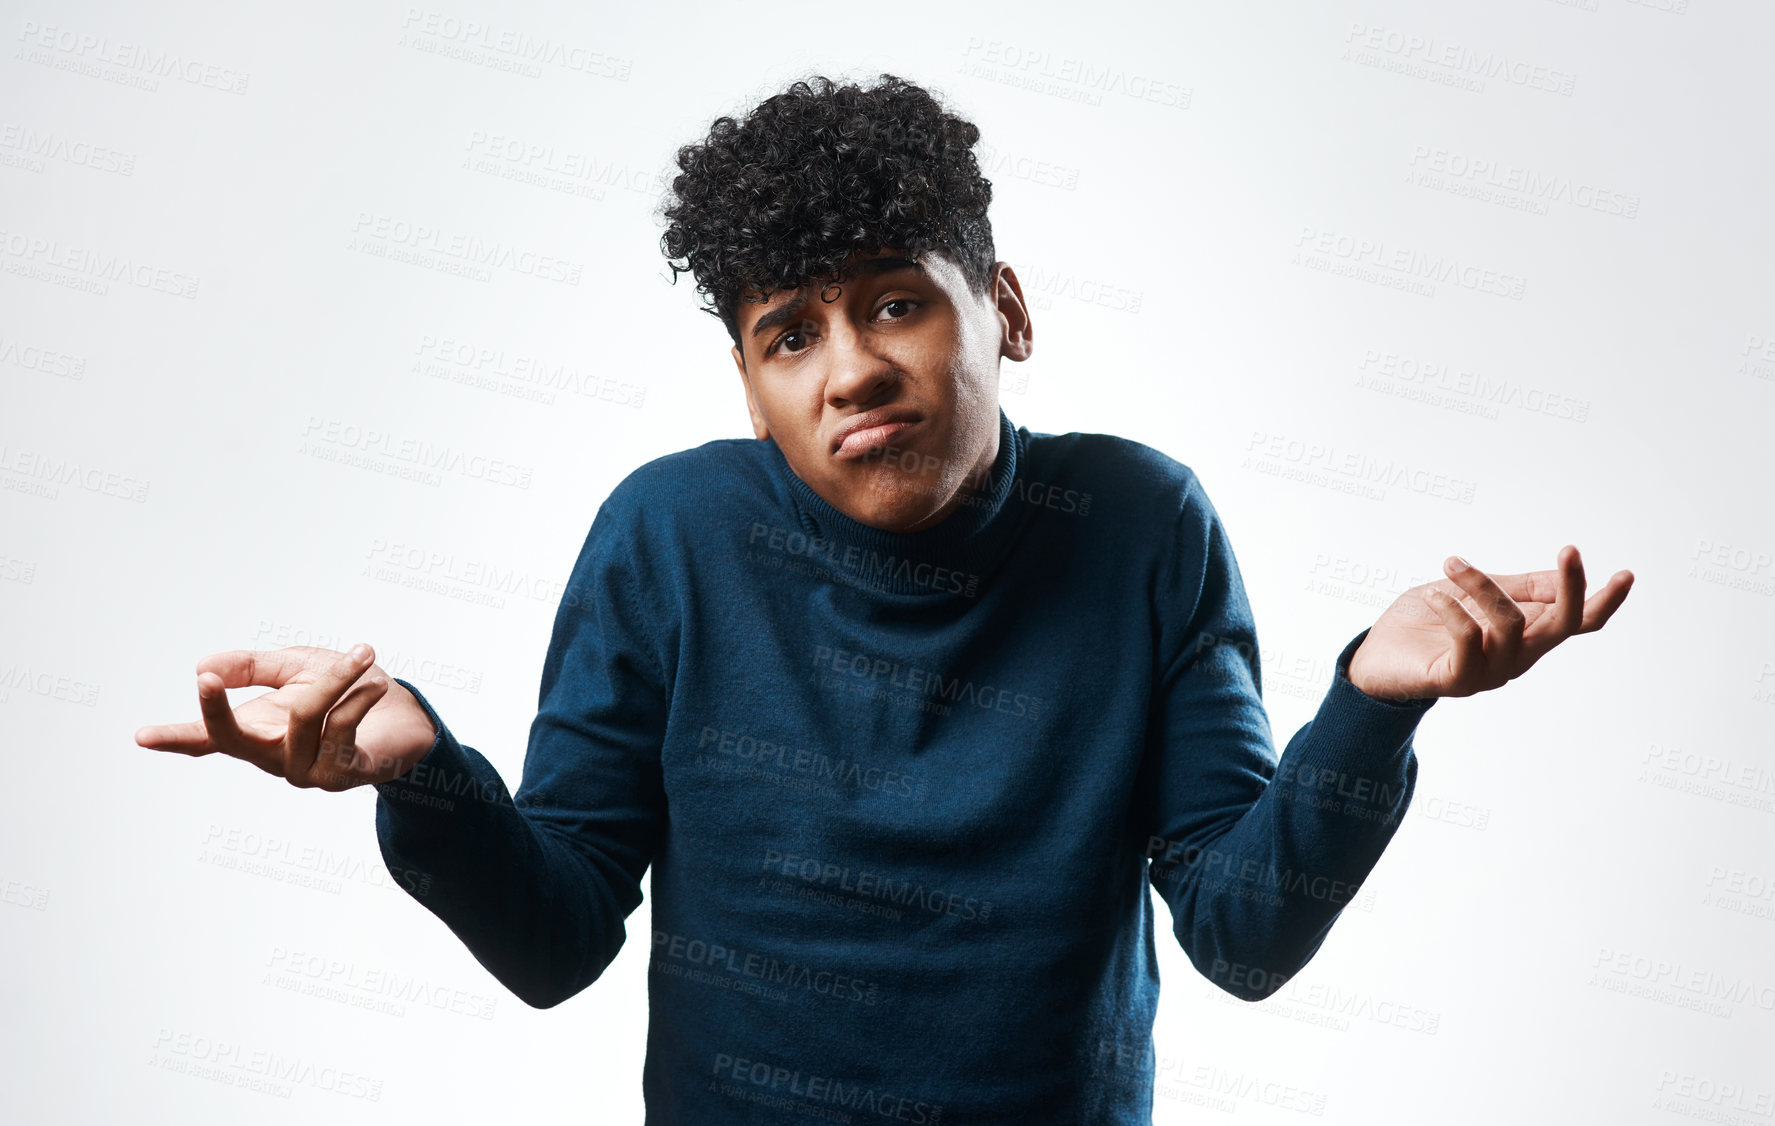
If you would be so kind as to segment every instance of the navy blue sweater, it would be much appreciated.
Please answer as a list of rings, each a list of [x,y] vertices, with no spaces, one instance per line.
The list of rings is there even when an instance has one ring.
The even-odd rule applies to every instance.
[[[485,757],[461,743],[409,682],[439,731],[435,746],[405,778],[378,785],[377,830],[387,864],[431,877],[421,901],[518,997],[537,1008],[562,1003],[596,980],[616,955],[651,864],[650,1013],[643,1080],[649,1126],[834,1118],[932,1123],[1149,1123],[1152,1092],[1151,1032],[1159,989],[1150,883],[1170,907],[1173,936],[1202,975],[1244,1000],[1266,998],[1309,961],[1395,831],[1416,783],[1412,732],[1433,702],[1370,698],[1347,680],[1348,642],[1315,718],[1277,756],[1264,708],[1253,618],[1225,528],[1190,468],[1145,445],[1109,435],[1029,433],[1000,413],[1001,449],[990,480],[940,524],[910,535],[876,530],[844,516],[795,475],[772,440],[722,439],[651,461],[621,481],[598,510],[557,611],[519,789],[512,796]]]

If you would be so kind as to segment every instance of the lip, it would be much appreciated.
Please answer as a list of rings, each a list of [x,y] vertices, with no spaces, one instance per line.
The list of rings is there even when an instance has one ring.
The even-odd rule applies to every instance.
[[[833,440],[832,454],[841,459],[861,458],[884,447],[895,438],[923,421],[919,413],[903,408],[881,408],[856,415],[839,428]]]

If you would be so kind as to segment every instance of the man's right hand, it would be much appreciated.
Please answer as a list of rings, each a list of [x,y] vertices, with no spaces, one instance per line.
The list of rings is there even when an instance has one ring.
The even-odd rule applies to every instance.
[[[235,650],[208,655],[196,665],[201,721],[141,727],[134,735],[139,746],[197,756],[218,752],[247,761],[297,787],[338,791],[401,777],[428,753],[438,733],[416,698],[373,662],[373,650],[361,643],[350,654],[306,645],[263,651]],[[257,685],[275,689],[230,709],[225,689]]]

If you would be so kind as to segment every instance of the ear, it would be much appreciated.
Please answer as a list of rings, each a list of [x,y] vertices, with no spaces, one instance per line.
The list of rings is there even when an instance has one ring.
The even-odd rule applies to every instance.
[[[995,262],[989,296],[996,308],[1001,324],[1001,356],[1019,362],[1028,359],[1033,350],[1033,327],[1028,307],[1021,291],[1020,284],[1011,266],[1007,262]]]
[[[730,349],[744,387],[748,410],[757,440],[765,440],[771,436],[751,385],[741,349],[736,345]]]

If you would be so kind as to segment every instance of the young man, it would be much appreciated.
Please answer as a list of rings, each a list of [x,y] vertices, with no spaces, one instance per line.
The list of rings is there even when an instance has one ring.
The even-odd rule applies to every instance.
[[[650,1010],[644,1083],[649,1122],[710,1124],[843,1112],[917,1123],[1148,1123],[1152,1109],[1151,1031],[1159,992],[1149,883],[1169,904],[1172,935],[1203,975],[1246,1001],[1268,997],[1310,960],[1400,824],[1417,778],[1413,730],[1435,699],[1498,688],[1568,636],[1600,628],[1628,593],[1625,571],[1589,599],[1574,546],[1547,572],[1490,576],[1450,558],[1447,578],[1411,590],[1343,648],[1319,711],[1277,758],[1263,705],[1252,616],[1226,530],[1192,470],[1153,448],[1108,435],[1030,433],[997,406],[998,363],[1031,355],[1032,323],[1014,270],[995,259],[973,127],[913,85],[886,75],[872,88],[801,82],[680,151],[663,248],[728,327],[756,438],[717,440],[646,463],[617,486],[597,513],[558,611],[517,795],[411,685],[372,666],[368,649],[217,653],[198,664],[202,722],[140,731],[144,746],[242,757],[301,787],[378,786],[377,833],[388,865],[432,877],[423,902],[515,994],[537,1008],[561,1003],[595,982],[617,953],[651,865]],[[279,689],[230,711],[223,689],[251,684]]]

